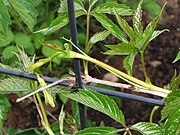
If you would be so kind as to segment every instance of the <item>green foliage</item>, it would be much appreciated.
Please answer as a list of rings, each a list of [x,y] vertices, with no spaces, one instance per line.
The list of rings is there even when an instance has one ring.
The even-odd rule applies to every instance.
[[[0,23],[1,21],[0,26],[0,39],[2,39],[9,36],[7,36],[8,34],[7,35],[8,27],[11,23],[10,15],[9,15],[8,11],[4,2],[4,0],[0,0],[0,8],[1,6],[0,13]]]
[[[104,27],[109,31],[110,31],[112,35],[124,42],[127,43],[128,43],[127,39],[125,38],[120,29],[119,30],[116,24],[115,24],[109,19],[104,15],[97,12],[93,12],[92,14],[102,25]]]
[[[180,133],[180,116],[179,118],[180,114],[180,104],[177,105],[179,106],[175,108],[169,116],[166,121],[164,126],[165,134],[172,135],[179,135]]]
[[[95,7],[92,11],[92,12],[105,13],[109,14],[114,15],[114,11],[112,10],[116,10],[118,13],[118,15],[127,16],[132,14],[133,13],[131,9],[128,7],[122,4],[119,4],[115,2],[109,2],[107,3],[101,4]]]
[[[105,40],[110,33],[111,32],[104,30],[106,31],[99,32],[94,34],[90,39],[88,43],[89,44],[87,50],[87,52],[89,52],[94,44],[98,43],[97,42]]]
[[[148,18],[153,18],[153,17],[158,15],[161,10],[161,7],[157,0],[143,0],[143,4],[142,5],[145,10],[146,8],[146,10],[148,14]],[[139,3],[129,0],[118,0],[119,3],[122,3],[129,6],[133,9],[136,9],[138,4]],[[141,0],[137,0],[139,1]]]
[[[23,21],[28,27],[32,32],[33,28],[37,21],[36,17],[38,16],[38,12],[37,11],[32,3],[32,1],[30,0],[25,0],[27,1],[21,0],[11,0],[9,1],[14,10],[17,12]]]
[[[162,132],[161,126],[160,128],[157,124],[145,122],[141,122],[139,123],[138,123],[134,125],[131,126],[132,129],[137,131],[141,133],[143,135],[164,135],[163,130]]]
[[[161,112],[162,116],[161,121],[165,120],[165,123],[163,128],[165,132],[165,134],[173,135],[177,135],[180,134],[180,116],[179,118],[180,114],[180,87],[179,89],[180,83],[180,75],[176,76],[178,75],[175,73],[172,79],[170,84],[170,88],[172,91],[165,100],[166,105],[165,106]]]
[[[156,26],[161,16],[164,7],[163,7],[158,16],[153,19],[143,31],[143,27],[141,23],[142,19],[142,12],[141,8],[142,4],[143,1],[141,0],[133,16],[133,28],[122,18],[118,15],[118,13],[114,8],[114,11],[117,21],[119,25],[125,33],[130,39],[130,41],[127,41],[129,40],[123,38],[122,43],[121,43],[117,45],[110,45],[106,46],[111,50],[106,51],[105,54],[114,55],[128,55],[124,60],[123,65],[126,70],[132,74],[132,70],[135,57],[136,57],[137,53],[140,53],[142,56],[149,42],[155,38],[159,35],[166,31],[168,31],[167,29],[155,31]],[[116,28],[114,36],[115,35],[121,30],[118,28]],[[144,65],[144,61],[142,58],[141,62],[142,60],[143,67]],[[120,37],[124,37],[126,36],[122,36]]]
[[[75,135],[94,135],[92,134],[97,135],[117,135],[118,132],[120,132],[116,129],[111,127],[94,127],[90,128],[87,128],[83,130],[81,130],[75,133]]]
[[[124,116],[122,112],[115,103],[115,102],[108,97],[94,91],[88,90],[87,89],[82,89],[84,90],[80,90],[78,93],[72,94],[65,95],[70,98],[87,106],[99,111],[109,116],[113,119],[119,122],[120,123],[124,126],[125,126],[125,121]]]
[[[10,107],[10,104],[7,97],[4,95],[0,94],[0,134],[2,134],[2,127],[3,129],[4,119],[5,121],[7,117],[7,113]]]

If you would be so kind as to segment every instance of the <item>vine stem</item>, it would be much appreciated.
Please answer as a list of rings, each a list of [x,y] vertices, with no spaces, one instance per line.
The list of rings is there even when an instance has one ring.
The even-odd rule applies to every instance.
[[[49,124],[45,110],[41,99],[39,93],[36,93],[36,96],[39,103],[39,105],[41,109],[42,116],[43,118],[41,122],[42,122],[42,124],[47,131],[50,135],[54,135],[54,134],[51,129]],[[44,125],[43,123],[44,121]]]
[[[90,11],[87,12],[86,24],[87,22],[86,27],[86,38],[85,49],[85,53],[88,54],[89,52],[89,35],[90,21]],[[84,67],[84,74],[87,75],[88,75],[88,61],[83,61]]]
[[[154,106],[154,107],[151,112],[150,117],[150,123],[153,123],[153,116],[155,112],[159,107],[160,106]]]
[[[144,57],[144,52],[142,50],[140,53],[142,66],[144,75],[147,83],[148,81],[149,83],[149,80],[145,66]]]
[[[89,61],[99,66],[116,75],[127,82],[138,87],[143,88],[149,89],[155,91],[157,91],[163,93],[169,94],[172,91],[167,90],[157,86],[147,83],[131,76],[130,76],[127,74],[115,68],[104,63],[100,61],[90,57],[86,55],[87,56],[71,51],[69,51],[69,54],[71,58],[77,58]]]

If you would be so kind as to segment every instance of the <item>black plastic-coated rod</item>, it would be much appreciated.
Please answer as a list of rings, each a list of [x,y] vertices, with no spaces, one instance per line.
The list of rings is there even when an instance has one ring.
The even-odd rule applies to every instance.
[[[84,85],[84,87],[89,88],[98,92],[108,95],[114,96],[122,99],[126,99],[130,100],[137,101],[152,105],[154,106],[155,105],[160,106],[164,106],[164,101],[151,98],[147,98],[142,96],[135,95],[122,92],[116,91],[100,88],[99,88],[92,86],[88,85]],[[0,73],[9,75],[16,76],[29,79],[37,80],[36,75],[32,74],[28,74],[28,73],[21,72],[14,70],[7,69],[3,68],[0,68]],[[59,79],[49,78],[51,77],[40,76],[48,83],[52,83],[58,80]],[[65,81],[62,82],[57,85],[64,86],[68,87],[69,85],[69,83]],[[77,87],[72,87],[75,88]]]
[[[69,0],[67,1],[68,5],[68,9],[69,19],[70,29],[72,41],[74,45],[78,46],[77,35],[76,19],[75,15],[74,6],[74,0]],[[76,84],[77,88],[82,88],[81,72],[80,60],[78,59],[74,59],[74,69],[76,81]],[[84,129],[86,127],[85,116],[85,112],[84,105],[83,105],[79,103],[79,109],[80,117],[81,129]],[[73,46],[73,50],[77,52],[79,51]]]
[[[86,88],[90,88],[91,89],[101,93],[104,94],[111,96],[115,96],[122,99],[130,99],[134,101],[138,101],[143,102],[147,104],[154,105],[164,106],[164,101],[151,98],[144,97],[136,95],[134,95],[126,93],[115,91],[109,90],[102,88],[98,88],[93,86],[85,85]]]

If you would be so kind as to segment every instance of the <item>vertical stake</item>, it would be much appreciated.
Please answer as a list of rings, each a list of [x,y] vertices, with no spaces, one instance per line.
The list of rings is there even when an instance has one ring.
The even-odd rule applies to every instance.
[[[75,17],[74,4],[74,0],[67,0],[68,5],[68,9],[69,19],[70,29],[72,41],[76,46],[78,46],[77,37],[77,32],[76,21]],[[77,88],[82,88],[81,72],[80,60],[79,59],[75,59],[74,62],[74,69],[75,73],[76,83]],[[80,120],[81,125],[81,129],[84,129],[86,127],[85,122],[85,114],[84,105],[80,104],[79,104]],[[73,47],[73,51],[79,52],[78,51],[77,49]]]

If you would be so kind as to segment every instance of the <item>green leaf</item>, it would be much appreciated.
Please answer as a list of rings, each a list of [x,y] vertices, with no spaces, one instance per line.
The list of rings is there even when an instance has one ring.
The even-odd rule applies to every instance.
[[[123,30],[131,39],[131,40],[135,38],[135,34],[133,30],[126,21],[119,16],[116,10],[114,10],[116,18],[118,22],[118,23]]]
[[[7,33],[8,27],[11,23],[10,15],[9,14],[6,6],[5,5],[4,0],[0,0],[0,8],[1,6],[0,11],[0,39],[2,39],[6,37],[7,37]]]
[[[67,12],[65,15],[64,13],[64,15],[57,18],[51,22],[50,26],[44,29],[36,31],[35,33],[39,33],[40,32],[44,34],[49,34],[54,32],[58,30],[69,23],[69,20]],[[76,11],[76,17],[77,17],[81,16],[85,14],[85,12],[81,10],[77,10],[79,11]]]
[[[165,123],[163,129],[164,127],[165,133],[167,135],[179,135],[180,133],[180,105],[175,107],[177,108],[173,110],[171,114],[167,119]]]
[[[121,43],[117,45],[105,45],[107,48],[112,49],[107,51],[103,54],[114,55],[129,55],[132,50],[133,50],[133,46],[129,44]]]
[[[167,29],[163,29],[165,30],[160,30],[154,31],[151,37],[150,41],[151,41],[164,32],[167,32],[165,31],[169,32],[169,30]]]
[[[171,102],[166,105],[165,106],[161,112],[162,118],[161,116],[161,121],[162,121],[168,117],[179,105],[180,107],[180,99],[179,98],[175,99],[175,100]]]
[[[117,14],[123,16],[132,15],[133,11],[128,7],[122,4],[119,4],[115,2],[109,2],[96,6],[96,7],[92,12],[103,13],[114,14],[112,15],[116,14],[114,12],[115,9],[117,12]]]
[[[154,18],[148,25],[145,30],[145,31],[149,29],[153,29],[151,30],[154,31],[157,25],[157,24],[159,21],[161,17],[163,11],[165,7],[167,2],[163,5],[163,6],[157,17]]]
[[[153,19],[148,25],[145,30],[143,35],[143,39],[138,43],[139,48],[143,51],[144,51],[150,41],[154,38],[158,36],[158,34],[161,34],[160,30],[159,33],[154,32],[155,28],[156,28],[157,24],[158,23],[160,18],[162,14],[162,12],[166,4],[167,3],[165,3],[161,11],[158,16]]]
[[[136,124],[131,126],[132,129],[137,131],[144,135],[164,135],[162,130],[161,129],[157,124],[153,123],[144,122],[140,122]]]
[[[107,96],[96,92],[91,90],[83,89],[84,90],[80,90],[80,92],[74,94],[70,94],[66,95],[68,97],[89,107],[99,111],[109,116],[113,119],[120,123],[124,126],[125,126],[125,120],[124,116],[122,112],[118,107],[114,101],[112,100]]]
[[[98,43],[97,42],[105,40],[110,33],[111,32],[104,30],[106,31],[99,32],[95,34],[91,37],[89,41],[89,44],[88,53],[89,51],[93,45],[94,44]]]
[[[63,109],[64,107],[62,104],[61,110],[59,116],[59,125],[60,133],[63,135],[64,134],[63,129],[64,125],[65,113]]]
[[[10,104],[7,97],[5,95],[1,95],[0,93],[0,134],[2,134],[2,132],[1,132],[3,127],[4,121],[5,119],[6,121],[8,109],[10,108]]]
[[[112,127],[90,127],[92,128],[87,128],[83,130],[81,130],[75,133],[75,135],[117,135],[118,131],[119,130]]]
[[[2,54],[3,58],[8,59],[14,56],[15,54],[13,53],[17,52],[18,52],[18,51],[17,47],[13,46],[9,46],[4,49],[3,50]]]
[[[144,51],[150,41],[150,40],[152,36],[153,30],[152,29],[148,29],[148,30],[143,33],[144,34],[139,34],[137,38],[136,39],[136,45],[135,43],[136,48],[140,50],[140,51]]]
[[[180,50],[176,57],[174,61],[172,62],[174,63],[178,61],[179,59],[180,61]]]
[[[171,102],[175,101],[175,100],[180,98],[180,88],[175,90],[173,90],[169,95],[168,93],[168,98],[167,96],[165,100],[166,104],[172,103]]]
[[[93,12],[92,14],[102,25],[104,27],[109,31],[111,32],[111,34],[120,40],[125,43],[128,43],[128,40],[126,39],[121,31],[117,26],[118,25],[115,25],[112,21],[102,14],[101,13]]]
[[[30,82],[30,81],[23,79],[18,78],[14,78],[10,77],[12,78],[7,78],[0,81],[0,85],[1,85],[0,89],[0,93],[2,94],[17,93],[17,94],[23,92],[28,93],[32,91],[31,89]]]
[[[58,11],[58,12],[60,15],[61,16],[65,14],[66,13],[68,13],[68,9],[67,0],[61,0],[60,3],[60,7]],[[74,5],[75,11],[79,10],[86,11],[83,4],[80,0],[74,0]]]
[[[36,23],[37,23],[37,19],[36,17],[38,16],[38,12],[37,11],[32,3],[34,3],[30,0],[9,0],[9,1],[14,9],[15,9],[23,21],[28,27],[32,32],[33,30],[33,28]]]
[[[50,89],[46,89],[44,90],[43,91],[44,96],[45,100],[45,103],[50,105],[51,107],[55,107],[55,104],[53,98],[48,90]],[[36,75],[37,79],[41,87],[45,87],[46,86],[46,82],[37,74]]]
[[[131,74],[132,74],[132,69],[135,57],[136,57],[137,52],[130,52],[130,54],[124,59],[123,63],[123,67]]]
[[[141,8],[142,4],[142,0],[139,2],[141,3],[139,3],[137,8],[134,14],[133,19],[133,25],[134,31],[136,34],[137,36],[138,34],[143,32],[142,23],[141,25],[142,17],[142,12]]]
[[[31,73],[29,69],[29,65],[33,64],[34,62],[33,58],[32,61],[25,52],[25,51],[18,48],[18,53],[16,53],[16,57],[18,58],[19,64],[20,66],[19,67],[22,72],[24,72]]]
[[[11,30],[9,29],[8,28],[7,33],[8,37],[7,35],[4,39],[0,39],[0,47],[4,47],[8,45],[13,41],[14,37],[14,36]]]
[[[169,89],[173,91],[175,91],[179,88],[180,84],[180,73],[178,76],[175,70],[175,72],[173,76],[169,85]],[[170,94],[171,94],[171,93],[170,92]]]
[[[97,0],[89,0],[89,10],[91,10],[91,8],[99,1]]]
[[[33,44],[31,40],[31,37],[26,35],[23,33],[18,33],[16,34],[14,39],[17,46],[23,49],[30,55],[34,55],[35,51]]]

